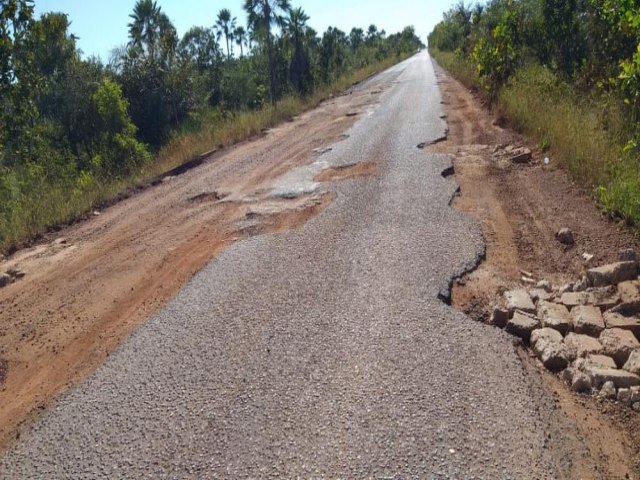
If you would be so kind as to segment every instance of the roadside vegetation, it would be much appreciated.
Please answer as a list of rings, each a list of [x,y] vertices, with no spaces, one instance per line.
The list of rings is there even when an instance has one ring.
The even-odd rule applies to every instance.
[[[640,229],[640,0],[492,0],[471,5],[461,2],[448,12],[429,36],[429,49],[440,64],[469,87],[484,92],[489,103],[516,128],[539,141],[540,147],[562,163],[578,182],[592,189],[602,209]]]
[[[138,0],[131,14],[127,43],[114,49],[106,65],[96,58],[82,58],[65,13],[46,13],[36,20],[33,0],[0,0],[0,215],[0,252],[10,252],[26,239],[43,233],[49,227],[72,220],[132,185],[189,160],[198,154],[242,140],[318,104],[322,99],[410,55],[423,45],[411,26],[392,36],[372,25],[368,29],[354,28],[348,33],[332,27],[321,35],[308,26],[309,16],[300,8],[295,8],[286,0],[244,0],[245,26],[225,8],[207,22],[210,26],[194,27],[180,36],[156,0]]]

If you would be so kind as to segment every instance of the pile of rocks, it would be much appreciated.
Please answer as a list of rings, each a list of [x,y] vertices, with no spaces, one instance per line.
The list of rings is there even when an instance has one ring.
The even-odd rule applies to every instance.
[[[640,411],[640,291],[639,266],[636,258],[625,251],[624,261],[587,270],[585,276],[575,283],[554,289],[547,280],[539,282],[532,288],[507,291],[504,296],[504,306],[495,307],[491,316],[491,323],[520,338],[529,345],[537,357],[548,370],[562,372],[562,376],[574,391],[583,393],[596,392],[608,398],[614,398]]]
[[[532,159],[532,154],[531,150],[525,147],[518,147],[511,145],[497,145],[494,149],[493,154],[493,158],[499,160],[505,160],[511,163],[518,164],[530,163]]]

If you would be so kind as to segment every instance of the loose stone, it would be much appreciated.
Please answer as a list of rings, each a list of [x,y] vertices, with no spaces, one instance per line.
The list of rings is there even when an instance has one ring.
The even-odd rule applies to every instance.
[[[574,236],[571,230],[570,229],[565,227],[560,230],[556,233],[556,237],[559,242],[565,245],[573,245],[575,242]]]
[[[516,310],[529,313],[535,313],[535,307],[527,291],[522,289],[518,289],[516,290],[512,290],[505,292],[505,296],[507,307],[510,313],[512,313]]]
[[[585,357],[590,354],[598,354],[603,351],[603,347],[597,339],[583,334],[577,334],[572,332],[567,335],[564,341],[570,359],[580,358]]]
[[[535,329],[531,334],[530,343],[535,353],[546,368],[552,371],[558,371],[564,369],[568,364],[568,356],[566,347],[563,343],[563,338],[559,331],[550,328]]]
[[[635,350],[630,354],[628,359],[623,366],[623,369],[633,374],[640,375],[640,350]]]
[[[571,309],[571,317],[573,328],[576,333],[590,335],[595,337],[599,336],[602,331],[605,327],[604,321],[600,309],[592,306],[578,305]]]
[[[534,330],[540,327],[540,323],[536,318],[521,311],[515,311],[513,317],[507,323],[505,329],[508,333],[519,337],[526,342],[529,342],[531,334]]]
[[[595,287],[601,286],[614,285],[622,282],[636,279],[638,274],[638,263],[634,261],[628,261],[624,262],[619,262],[587,270],[587,277],[590,283]]]
[[[615,328],[605,329],[601,334],[599,338],[600,343],[603,345],[605,354],[613,358],[617,365],[621,367],[625,364],[634,350],[640,349],[640,344],[631,331]]]
[[[541,301],[538,306],[538,317],[539,317],[543,327],[548,327],[557,330],[563,335],[569,332],[572,325],[571,318],[567,309],[564,305],[549,302]]]

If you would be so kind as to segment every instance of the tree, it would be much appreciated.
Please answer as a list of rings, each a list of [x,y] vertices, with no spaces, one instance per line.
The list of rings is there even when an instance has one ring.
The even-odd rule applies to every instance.
[[[222,9],[218,14],[215,24],[218,40],[224,36],[226,42],[227,52],[227,59],[230,60],[231,56],[230,47],[230,43],[233,39],[234,32],[237,19],[233,17],[229,9]]]
[[[378,37],[379,33],[378,28],[375,24],[372,24],[368,27],[367,31],[366,40],[369,45],[373,44]]]
[[[329,27],[322,37],[320,49],[320,67],[322,78],[325,83],[329,83],[333,80],[337,79],[343,72],[345,64],[345,48],[347,45],[347,37],[343,31],[333,27]]]
[[[312,81],[309,63],[309,59],[303,41],[306,28],[306,24],[310,17],[299,7],[289,11],[288,17],[284,19],[283,26],[285,34],[293,46],[293,53],[290,64],[290,81],[299,93],[306,93],[311,89]]]
[[[96,129],[98,133],[96,143],[93,148],[96,153],[92,159],[93,166],[104,176],[119,176],[139,168],[150,159],[146,148],[135,139],[136,127],[132,122],[128,113],[128,102],[123,98],[121,89],[118,84],[108,79],[104,79],[91,98],[96,111]]]
[[[350,44],[351,48],[354,52],[359,49],[364,42],[364,33],[363,29],[354,27],[351,31],[349,37]]]
[[[288,0],[245,0],[244,5],[244,9],[249,15],[249,22],[255,30],[262,30],[267,46],[269,75],[270,95],[272,103],[276,101],[277,91],[276,69],[274,59],[273,42],[271,30],[272,25],[282,23],[282,18],[281,13],[287,13],[291,8]]]
[[[247,42],[247,33],[243,26],[239,26],[234,29],[233,36],[237,44],[240,48],[240,58],[244,57],[243,56],[243,47]]]
[[[211,29],[200,27],[193,27],[186,32],[179,44],[178,51],[181,58],[196,65],[197,69],[201,72],[214,66],[217,62],[219,54],[219,50],[215,35]]]
[[[167,16],[161,10],[161,9],[154,0],[138,0],[134,6],[134,12],[128,16],[133,20],[128,24],[129,32],[129,46],[133,48],[136,52],[145,55],[153,61],[169,61],[176,49],[178,43],[176,30]]]
[[[553,55],[558,70],[567,76],[571,76],[580,65],[586,54],[586,40],[582,34],[578,17],[580,13],[579,5],[582,1],[576,0],[543,0],[543,15],[547,36]]]

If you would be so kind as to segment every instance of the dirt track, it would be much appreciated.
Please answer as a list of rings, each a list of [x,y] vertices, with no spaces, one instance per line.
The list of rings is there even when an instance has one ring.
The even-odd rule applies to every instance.
[[[303,197],[296,200],[265,198],[263,194],[273,179],[297,166],[309,163],[320,154],[317,149],[336,143],[345,131],[378,100],[386,85],[379,83],[370,88],[364,87],[325,102],[318,108],[270,131],[262,138],[213,155],[200,167],[175,177],[109,208],[87,221],[68,229],[32,248],[18,252],[0,264],[0,272],[16,266],[27,274],[24,279],[0,291],[0,359],[7,367],[0,395],[0,445],[4,445],[17,432],[16,427],[44,408],[53,395],[91,373],[134,328],[171,299],[182,285],[209,260],[234,241],[253,235],[298,227],[326,206],[330,198]],[[324,172],[321,181],[367,173],[376,167],[369,164],[363,171]]]
[[[530,165],[512,165],[501,163],[491,156],[496,145],[527,145],[527,139],[506,128],[495,126],[496,113],[488,111],[477,96],[437,68],[449,130],[448,140],[430,149],[454,155],[455,180],[460,186],[460,195],[453,204],[459,209],[472,215],[481,222],[487,246],[486,261],[454,287],[452,297],[453,304],[477,320],[485,320],[492,306],[505,290],[519,284],[523,270],[560,285],[579,278],[584,269],[582,252],[595,254],[593,264],[617,261],[619,249],[631,247],[640,250],[637,238],[624,228],[616,225],[600,214],[587,192],[579,188],[552,162],[550,167],[542,166],[543,155],[534,149],[534,163]],[[548,422],[549,445],[564,478],[638,478],[640,470],[640,415],[608,402],[602,404],[588,397],[571,394],[558,378],[539,368],[523,349],[521,356],[528,375],[540,378],[546,389],[553,393],[556,401],[543,412]],[[562,227],[570,227],[576,236],[576,245],[568,249],[555,240],[554,234]]]

